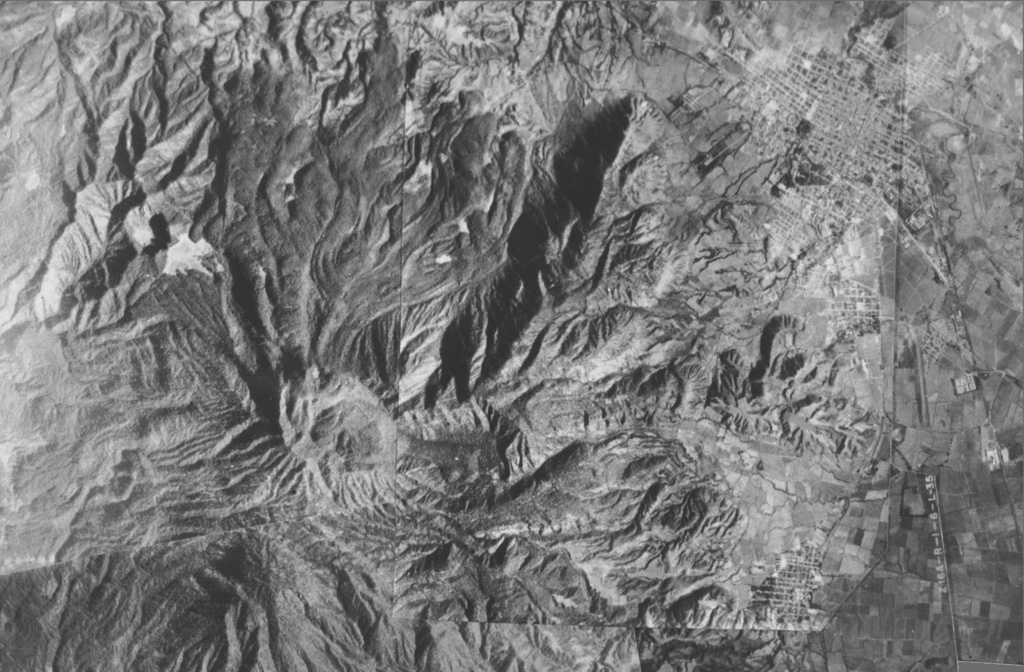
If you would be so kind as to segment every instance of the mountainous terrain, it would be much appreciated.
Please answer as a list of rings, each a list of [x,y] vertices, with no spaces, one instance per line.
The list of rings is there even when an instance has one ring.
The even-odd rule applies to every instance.
[[[936,2],[948,26],[968,26],[955,47],[909,42],[928,20],[896,3],[642,2],[67,2],[0,4],[0,670],[944,670],[967,650],[1011,662],[1022,656],[1021,603],[994,603],[973,639],[957,626],[957,584],[946,594],[947,556],[916,560],[927,519],[892,485],[938,469],[979,470],[985,421],[1006,448],[990,527],[1009,567],[998,580],[1020,587],[1019,452],[1021,353],[1012,343],[1021,313],[963,310],[957,265],[985,234],[1021,237],[1021,126],[1020,7]],[[845,617],[877,570],[918,592],[951,633],[879,635],[880,653],[854,651]],[[999,414],[980,390],[976,441],[927,424],[943,417],[925,358],[948,379],[991,374],[1018,396]],[[1006,247],[987,243],[989,295],[1009,308],[1021,295],[1021,270],[1006,262]],[[891,531],[920,527],[922,536],[901,556]],[[972,160],[990,171],[994,192],[982,195]],[[963,90],[984,112],[944,106]],[[980,314],[1005,331],[986,348]],[[978,222],[962,222],[966,198],[978,199]]]

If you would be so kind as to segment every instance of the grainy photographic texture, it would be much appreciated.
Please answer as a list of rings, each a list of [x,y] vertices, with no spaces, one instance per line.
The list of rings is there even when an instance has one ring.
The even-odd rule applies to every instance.
[[[14,672],[386,670],[939,672],[967,660],[1024,664],[1024,506],[1023,5],[1011,2],[325,2],[40,2],[0,4],[0,670]]]

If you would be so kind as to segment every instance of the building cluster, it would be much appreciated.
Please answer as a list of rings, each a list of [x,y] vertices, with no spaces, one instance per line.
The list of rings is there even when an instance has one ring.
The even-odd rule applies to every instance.
[[[877,332],[880,325],[880,303],[877,290],[860,283],[844,278],[838,278],[831,285],[833,296],[828,306],[829,325],[830,335],[829,340],[847,335],[857,335]]]
[[[874,88],[882,94],[895,94],[902,90],[904,83],[899,49],[888,49],[886,41],[896,24],[896,17],[886,19],[876,20],[859,31],[851,50],[852,55],[870,69]]]
[[[1003,463],[1010,461],[1010,455],[1008,449],[1002,447],[996,438],[994,428],[989,424],[980,427],[980,436],[982,452],[982,460],[988,467],[990,471],[994,471],[1002,467]]]
[[[920,233],[928,227],[935,216],[934,211],[930,204],[924,204],[915,211],[906,222],[907,227],[911,233],[916,234]]]
[[[960,345],[954,324],[950,318],[946,316],[931,319],[915,336],[915,341],[919,349],[921,360],[928,366],[934,366],[940,361],[950,348],[959,349]]]
[[[968,374],[952,379],[952,383],[954,388],[954,393],[958,396],[972,392],[978,389],[977,377],[973,374]]]
[[[781,554],[774,574],[754,591],[755,603],[766,606],[769,620],[792,625],[796,625],[807,622],[814,616],[816,611],[811,605],[812,596],[822,583],[821,565],[823,560],[823,552],[813,544],[804,542],[798,550]]]
[[[747,85],[747,106],[760,112],[754,115],[753,145],[764,157],[792,155],[808,174],[791,174],[776,194],[776,216],[767,223],[773,251],[800,259],[794,283],[798,290],[829,300],[830,331],[835,335],[877,330],[880,312],[876,284],[862,279],[855,282],[840,280],[858,274],[851,268],[821,269],[820,264],[827,259],[838,261],[845,255],[831,254],[852,222],[865,222],[893,226],[897,217],[905,218],[907,228],[913,232],[925,230],[932,216],[926,174],[914,160],[906,125],[905,87],[912,87],[915,95],[943,84],[941,56],[915,58],[913,67],[898,53],[882,46],[893,25],[880,20],[860,35],[851,56],[842,56],[802,42],[791,47],[782,62],[765,60],[754,64]]]
[[[945,57],[940,54],[918,54],[907,60],[899,50],[887,49],[883,44],[892,27],[892,20],[878,21],[861,33],[848,57],[805,43],[793,44],[781,62],[767,59],[752,64],[747,82],[745,103],[754,113],[752,145],[764,157],[796,156],[808,173],[792,176],[806,191],[806,184],[853,183],[846,188],[858,187],[861,193],[870,192],[881,195],[888,206],[907,219],[910,230],[921,231],[930,219],[928,178],[917,162],[908,134],[907,102],[948,85],[944,77]],[[853,200],[862,218],[875,215],[868,199]]]
[[[794,45],[788,53],[783,67],[766,67],[753,74],[748,82],[747,103],[751,109],[761,111],[756,120],[757,147],[762,155],[769,156],[783,155],[798,143],[811,162],[827,167],[830,174],[849,175],[846,169],[862,144],[860,139],[865,126],[878,122],[874,110],[879,106],[873,95],[858,78],[859,72],[855,61],[840,58],[822,51],[814,52],[805,45]]]
[[[797,264],[792,287],[804,296],[822,299],[826,302],[828,322],[828,343],[835,338],[878,331],[881,311],[878,287],[877,269],[880,262],[881,248],[876,227],[864,226],[864,217],[879,217],[885,207],[884,202],[859,185],[841,181],[828,186],[786,191],[774,218],[767,223],[771,236],[780,238],[791,248],[800,246],[802,256]],[[818,228],[831,232],[814,241],[800,236],[802,222],[800,214],[815,216],[822,223]]]
[[[857,40],[851,50],[852,55],[870,68],[876,91],[891,94],[899,93],[912,102],[941,90],[950,84],[948,74],[953,65],[944,54],[934,51],[910,54],[906,40],[889,48],[885,42],[895,25],[897,18],[891,18],[876,21],[857,35]]]

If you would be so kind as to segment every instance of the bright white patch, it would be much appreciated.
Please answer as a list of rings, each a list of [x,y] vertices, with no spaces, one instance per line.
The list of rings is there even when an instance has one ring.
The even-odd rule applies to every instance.
[[[1024,31],[1007,23],[1002,23],[997,32],[1004,39],[1011,39],[1016,50],[1021,51],[1024,46]]]
[[[17,455],[18,447],[15,443],[4,442],[0,444],[0,481],[13,492],[13,480],[12,476],[13,472],[12,465],[13,467]]]
[[[125,220],[124,227],[137,250],[141,250],[151,243],[154,238],[154,233],[149,223],[153,213],[148,204],[144,204],[141,208],[137,208],[130,211]]]
[[[36,190],[41,184],[41,180],[37,172],[33,171],[28,176],[25,183],[24,188],[30,192]]]
[[[432,174],[432,164],[427,161],[421,161],[417,166],[415,172],[407,182],[405,188],[410,192],[415,193],[425,188],[429,187]]]
[[[447,35],[451,44],[462,46],[466,46],[487,45],[486,41],[481,39],[465,26],[461,25],[448,27]]]
[[[468,227],[468,224],[464,218],[458,221],[457,225],[460,232],[467,235],[471,232]]]
[[[430,28],[436,31],[444,31],[447,27],[447,19],[443,12],[438,12],[433,15],[430,20]]]
[[[426,117],[423,112],[421,106],[416,104],[411,96],[405,101],[405,123],[408,132],[414,133],[424,130],[426,126]]]
[[[453,260],[451,256],[447,254],[443,254],[436,257],[436,263],[441,264],[447,264],[452,262]]]
[[[187,235],[181,235],[177,241],[167,249],[167,257],[163,273],[171,275],[186,271],[193,270],[212,277],[212,273],[202,264],[203,259],[213,253],[213,249],[206,240],[202,240],[197,243],[192,241]]]
[[[439,12],[432,16],[428,25],[430,30],[435,34],[443,33],[449,45],[462,46],[483,45],[487,42],[481,39],[464,25],[457,23],[457,20],[453,20],[447,12]]]

